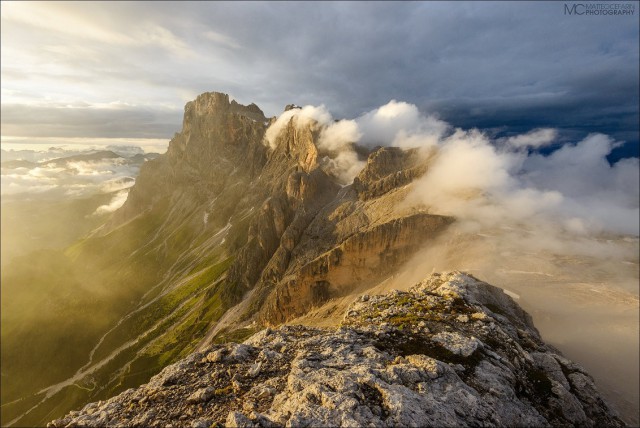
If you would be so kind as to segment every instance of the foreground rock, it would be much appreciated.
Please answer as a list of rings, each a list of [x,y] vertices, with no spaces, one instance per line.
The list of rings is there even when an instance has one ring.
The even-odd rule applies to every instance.
[[[622,421],[612,414],[598,393],[590,376],[578,365],[564,358],[558,351],[543,343],[529,316],[501,290],[462,273],[433,274],[408,292],[395,292],[382,296],[363,296],[350,307],[339,330],[331,331],[297,326],[263,330],[241,344],[215,345],[166,368],[146,385],[125,392],[105,402],[92,403],[49,424],[54,427],[93,426],[160,426],[164,427],[257,426],[524,426],[623,426]]]

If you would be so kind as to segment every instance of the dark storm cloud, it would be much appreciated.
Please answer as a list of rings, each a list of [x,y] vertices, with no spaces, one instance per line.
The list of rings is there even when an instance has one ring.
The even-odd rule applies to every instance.
[[[541,126],[566,128],[568,133],[605,132],[619,139],[638,141],[638,16],[565,16],[562,2],[419,2],[367,3],[254,2],[158,3],[75,4],[73,9],[110,31],[95,34],[91,44],[75,40],[77,56],[40,46],[55,61],[72,64],[74,72],[68,78],[95,85],[96,78],[108,88],[111,84],[136,95],[139,104],[168,103],[180,110],[184,102],[201,92],[214,90],[226,92],[242,103],[256,102],[269,115],[279,114],[287,103],[326,105],[336,117],[355,117],[395,99],[413,103],[425,112],[436,113],[456,126],[511,127],[516,132]],[[180,117],[170,120],[149,118],[152,108],[142,112],[143,126],[135,132],[144,133],[158,122],[179,124]],[[153,134],[169,137],[172,133],[163,128]],[[105,124],[95,130],[105,132]],[[67,40],[58,34],[60,44]]]

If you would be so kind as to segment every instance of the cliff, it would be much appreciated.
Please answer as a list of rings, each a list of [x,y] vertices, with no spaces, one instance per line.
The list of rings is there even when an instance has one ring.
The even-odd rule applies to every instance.
[[[105,401],[90,404],[50,423],[52,427],[101,426],[163,426],[186,427],[234,426],[251,427],[310,426],[623,426],[622,422],[608,409],[585,370],[542,341],[529,316],[501,290],[459,271],[432,275],[414,286],[409,292],[392,292],[386,295],[363,296],[351,305],[337,331],[295,326],[262,330],[240,344],[213,345],[166,368],[147,384]]]
[[[242,106],[221,93],[205,93],[186,105],[182,130],[172,139],[167,154],[143,170],[126,203],[110,225],[111,230],[155,208],[163,198],[171,201],[158,216],[169,217],[164,224],[179,223],[188,207],[207,216],[207,221],[220,228],[210,232],[217,233],[228,224],[235,238],[202,250],[209,252],[222,248],[234,258],[219,292],[227,307],[238,303],[251,291],[250,313],[237,314],[245,325],[256,320],[263,325],[277,324],[304,314],[308,309],[391,272],[419,247],[451,223],[453,219],[413,210],[399,208],[412,182],[426,171],[429,159],[417,151],[392,148],[379,148],[368,155],[366,165],[351,185],[343,187],[319,159],[317,143],[321,126],[313,121],[301,125],[292,119],[276,135],[273,149],[264,143],[265,130],[273,120],[266,120],[257,105]],[[193,239],[203,231],[195,223],[184,232]],[[169,227],[164,233],[173,233]]]

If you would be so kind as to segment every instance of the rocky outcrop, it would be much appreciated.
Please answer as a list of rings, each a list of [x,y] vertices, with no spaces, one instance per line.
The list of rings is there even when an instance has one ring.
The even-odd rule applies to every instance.
[[[392,219],[387,222],[353,234],[334,247],[305,264],[298,270],[294,270],[280,281],[274,291],[265,301],[261,314],[262,321],[267,324],[278,324],[304,314],[314,307],[326,302],[329,298],[343,295],[357,288],[364,282],[390,274],[399,266],[423,243],[434,236],[452,221],[449,217],[421,214]]]
[[[215,211],[214,215],[221,214],[223,226],[231,214],[251,206],[256,200],[246,201],[236,210],[238,198],[233,195],[224,195],[232,186],[235,194],[245,192],[249,184],[260,172],[267,161],[267,149],[262,141],[269,122],[255,104],[244,106],[234,101],[230,102],[227,94],[207,91],[185,105],[182,129],[171,139],[167,153],[142,165],[141,171],[123,207],[117,211],[103,233],[107,233],[156,206],[164,199],[169,198],[174,202],[185,193],[192,202],[203,205],[216,198],[229,206]],[[210,221],[216,220],[211,216]]]
[[[153,212],[153,218],[167,218],[162,223],[165,229],[155,234],[172,235],[178,228],[185,242],[199,239],[202,234],[200,216],[206,216],[207,227],[213,236],[228,225],[230,238],[222,246],[222,250],[234,258],[220,292],[226,308],[237,303],[252,289],[257,289],[252,306],[261,324],[275,324],[302,314],[310,308],[376,277],[389,273],[416,250],[448,225],[452,219],[399,208],[411,182],[426,171],[428,158],[418,151],[395,148],[380,148],[369,153],[366,165],[350,186],[342,187],[320,161],[317,143],[321,126],[313,121],[298,121],[293,118],[282,127],[271,147],[264,140],[265,132],[270,123],[255,104],[245,106],[229,100],[228,94],[209,92],[186,104],[182,129],[171,141],[166,155],[145,163],[127,201],[104,230],[105,234],[145,213]],[[198,251],[216,252],[221,249],[212,247]]]
[[[501,290],[461,272],[433,274],[407,292],[394,292],[380,296],[362,296],[349,308],[339,330],[326,330],[295,326],[263,330],[241,344],[214,345],[164,369],[147,384],[105,401],[90,404],[50,423],[51,427],[102,426],[164,426],[187,427],[236,426],[251,427],[310,426],[623,426],[622,422],[608,409],[585,370],[542,341],[529,316]]]
[[[268,154],[268,158],[257,179],[253,181],[252,194],[263,198],[259,211],[249,226],[248,238],[229,273],[229,283],[234,285],[230,290],[237,300],[246,292],[254,287],[260,278],[277,278],[288,266],[291,251],[297,244],[302,232],[321,209],[334,198],[340,188],[338,184],[320,168],[317,162],[317,150],[315,143],[317,136],[312,124],[300,128],[291,120],[277,137],[275,148]]]
[[[404,150],[397,147],[383,147],[373,152],[367,160],[367,164],[364,168],[354,180],[353,186],[360,199],[365,200],[380,196],[394,189],[408,184],[425,173],[428,165],[427,160],[428,156],[417,149]]]

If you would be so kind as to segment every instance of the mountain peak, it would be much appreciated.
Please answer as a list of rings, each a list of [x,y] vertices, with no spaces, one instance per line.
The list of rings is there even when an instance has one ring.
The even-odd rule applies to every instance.
[[[206,92],[197,96],[195,100],[187,102],[185,106],[185,113],[192,110],[196,113],[201,115],[213,112],[219,110],[225,111],[229,109],[230,104],[229,99],[229,95],[221,92]]]
[[[219,114],[234,113],[254,120],[263,122],[267,120],[262,110],[253,102],[247,106],[241,104],[232,99],[230,102],[229,95],[221,92],[206,92],[197,96],[195,100],[186,103],[185,108],[185,118],[196,116],[203,116],[215,114]]]
[[[285,106],[284,110],[285,112],[291,110],[296,109],[300,109],[301,107],[295,104],[289,104]]]

